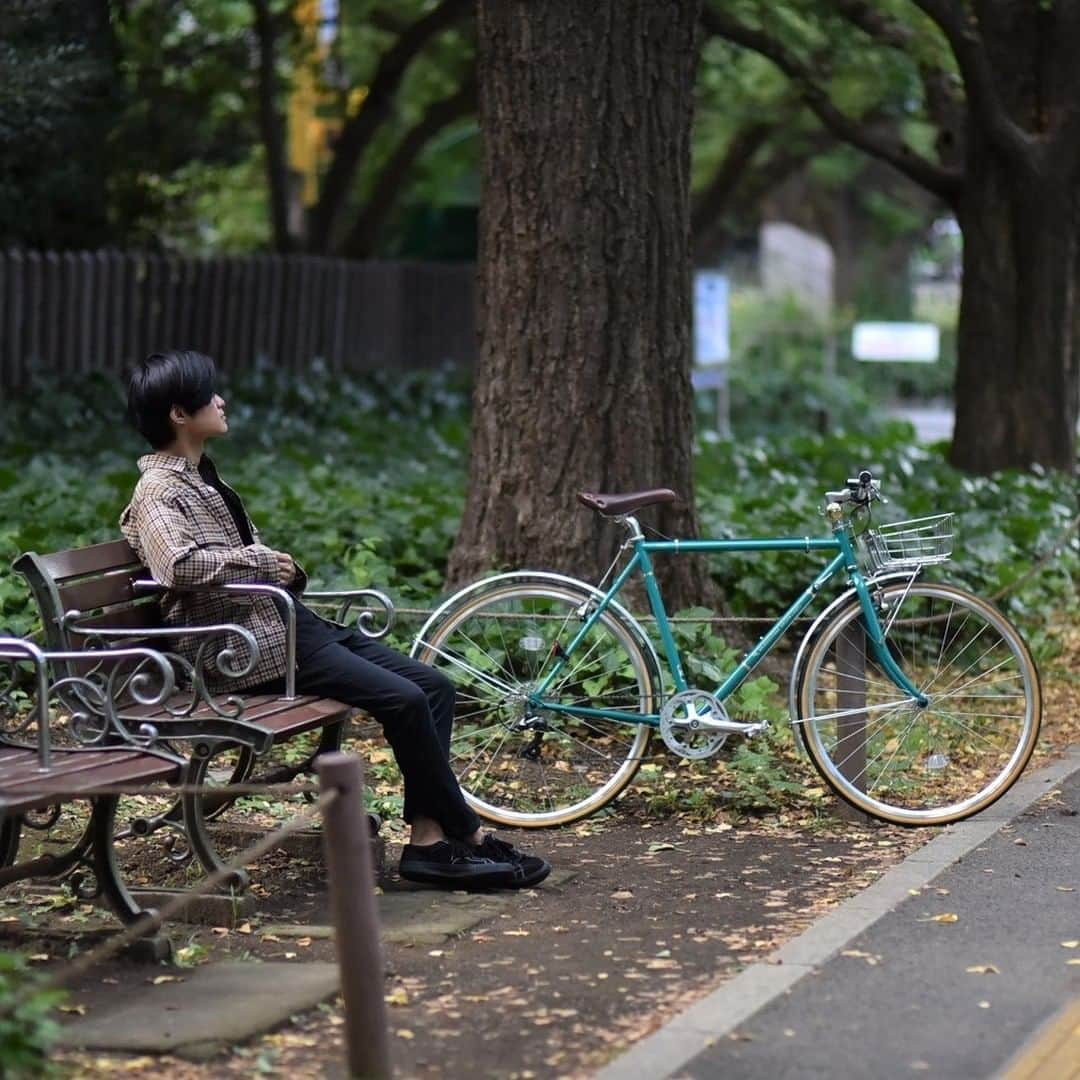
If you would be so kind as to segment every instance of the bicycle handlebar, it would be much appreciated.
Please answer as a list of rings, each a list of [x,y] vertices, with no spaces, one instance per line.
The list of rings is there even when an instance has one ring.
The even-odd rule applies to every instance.
[[[842,504],[851,502],[856,507],[868,507],[875,500],[883,500],[880,491],[880,481],[874,478],[869,470],[864,469],[860,471],[857,478],[849,478],[845,489],[838,491],[826,491],[826,501]]]

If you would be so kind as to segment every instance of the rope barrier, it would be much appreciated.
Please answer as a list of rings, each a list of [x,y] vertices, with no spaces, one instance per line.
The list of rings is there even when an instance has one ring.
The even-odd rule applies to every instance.
[[[45,978],[40,988],[51,989],[64,985],[94,966],[114,956],[132,942],[159,928],[172,917],[182,911],[197,898],[205,895],[230,878],[235,872],[276,847],[282,839],[304,828],[340,795],[336,788],[331,788],[320,795],[307,810],[297,815],[243,851],[230,863],[193,886],[190,890],[170,900],[160,908],[151,911],[116,935],[81,956],[75,961]],[[10,1013],[20,1003],[12,1001],[0,1011],[0,1016]]]
[[[270,784],[262,785],[255,782],[219,785],[172,784],[163,783],[135,788],[124,785],[82,789],[76,792],[63,792],[64,799],[76,799],[122,795],[141,797],[158,796],[207,795],[215,798],[225,795],[273,795],[282,797],[317,794],[321,789],[316,784]],[[41,795],[49,795],[48,774],[42,774],[43,785]],[[21,789],[30,794],[36,794],[32,787]]]

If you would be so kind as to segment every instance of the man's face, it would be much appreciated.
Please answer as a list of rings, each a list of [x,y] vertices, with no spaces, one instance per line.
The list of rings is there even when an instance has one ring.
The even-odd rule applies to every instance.
[[[228,424],[225,411],[225,401],[220,395],[215,394],[209,403],[191,414],[187,414],[185,426],[192,436],[205,440],[228,432]]]

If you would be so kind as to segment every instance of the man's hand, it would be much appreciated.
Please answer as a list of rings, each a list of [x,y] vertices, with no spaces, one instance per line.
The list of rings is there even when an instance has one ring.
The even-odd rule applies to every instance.
[[[286,586],[292,583],[296,576],[296,565],[291,555],[285,552],[273,551],[277,561],[278,571],[278,579],[279,583]]]

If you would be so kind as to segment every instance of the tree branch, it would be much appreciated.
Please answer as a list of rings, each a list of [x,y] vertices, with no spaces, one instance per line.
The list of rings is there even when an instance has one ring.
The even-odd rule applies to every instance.
[[[474,69],[458,91],[451,96],[432,103],[420,119],[403,138],[382,170],[364,207],[359,214],[342,247],[347,256],[357,258],[366,257],[371,254],[380,229],[402,190],[404,179],[427,144],[438,131],[476,109],[477,85]]]
[[[831,7],[843,18],[879,43],[901,51],[906,51],[916,35],[911,27],[899,20],[894,19],[875,9],[873,5],[863,0],[829,0]]]
[[[259,47],[258,68],[258,104],[259,126],[265,150],[267,178],[270,192],[271,212],[275,251],[284,253],[292,249],[292,240],[288,227],[288,173],[284,143],[284,125],[276,104],[277,88],[275,46],[276,32],[267,0],[251,0],[255,19],[255,29]]]
[[[771,61],[791,80],[805,103],[836,137],[888,163],[921,186],[946,200],[954,199],[963,181],[962,174],[939,166],[920,155],[897,137],[873,130],[839,110],[832,102],[827,92],[816,80],[813,71],[780,41],[762,30],[747,26],[707,5],[702,14],[703,24],[708,32],[759,53]]]
[[[718,208],[715,215],[707,218],[700,208],[695,208],[693,237],[696,254],[700,257],[717,248],[716,236],[731,231],[722,229],[719,219],[722,215],[731,218],[750,215],[753,209],[759,205],[763,197],[802,167],[817,153],[835,144],[835,139],[824,129],[819,129],[794,143],[788,142],[781,148],[776,148],[764,162],[742,171],[732,188],[724,205]]]
[[[310,250],[320,252],[328,248],[349,187],[365,151],[390,107],[407,68],[429,39],[466,15],[471,9],[473,0],[444,0],[406,29],[394,44],[381,58],[362,107],[355,115],[347,120],[336,142],[334,157],[327,172],[320,197],[312,212],[308,245]]]
[[[1038,145],[1036,140],[1010,118],[996,91],[988,57],[982,43],[973,17],[965,16],[964,5],[953,0],[911,0],[914,4],[936,24],[945,36],[955,56],[963,78],[968,99],[986,129],[1002,151],[1027,162]]]
[[[735,132],[713,177],[693,201],[691,224],[691,233],[696,236],[708,230],[716,219],[723,215],[734,191],[743,177],[752,159],[778,127],[776,123],[762,122],[745,126]]]

